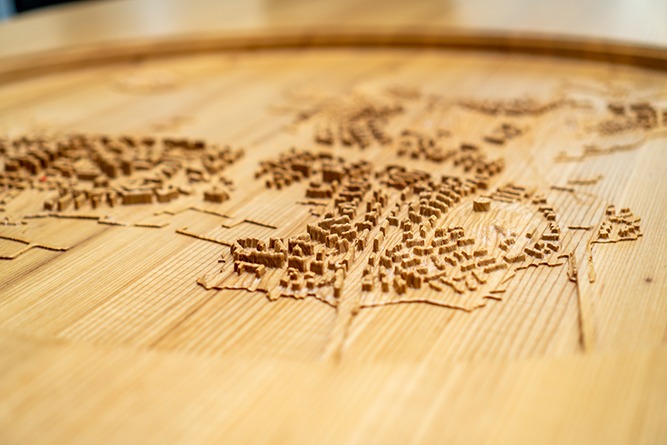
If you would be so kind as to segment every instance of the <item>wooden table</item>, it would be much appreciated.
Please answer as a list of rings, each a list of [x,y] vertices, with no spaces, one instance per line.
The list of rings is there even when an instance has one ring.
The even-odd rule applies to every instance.
[[[69,6],[28,14],[0,26],[0,181],[0,443],[666,443],[667,437],[667,239],[664,235],[667,185],[667,4],[623,1],[512,2],[333,2],[322,4],[299,1],[199,2],[119,0]]]
[[[667,30],[664,24],[667,8],[662,1],[636,3],[628,0],[606,0],[547,2],[535,2],[527,0],[497,1],[446,1],[416,0],[407,5],[400,0],[358,2],[350,0],[311,3],[302,1],[253,0],[240,3],[205,0],[184,3],[176,0],[107,0],[47,9],[25,14],[0,26],[0,55],[20,54],[83,44],[228,31],[258,30],[303,27],[362,27],[366,28],[409,27],[433,27],[468,30],[495,30],[505,32],[524,32],[622,41],[663,46],[667,44]]]

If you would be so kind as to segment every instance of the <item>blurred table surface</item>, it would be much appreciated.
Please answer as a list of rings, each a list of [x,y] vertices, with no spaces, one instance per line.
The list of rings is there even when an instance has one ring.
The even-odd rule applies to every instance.
[[[619,41],[655,46],[667,47],[667,0],[561,0],[557,1],[511,0],[365,0],[308,1],[304,0],[246,0],[242,1],[198,0],[100,0],[48,8],[18,16],[0,24],[0,57],[80,45],[215,32],[251,31],[257,29],[320,27],[424,27],[518,33],[523,32]]]
[[[241,354],[230,358],[186,352],[166,353],[147,351],[150,341],[182,341],[199,320],[223,325],[216,312],[233,305],[213,307],[209,322],[203,315],[169,337],[160,335],[203,307],[209,296],[172,310],[176,297],[162,301],[152,295],[132,306],[133,283],[107,300],[94,299],[65,310],[65,301],[84,301],[84,284],[95,292],[104,287],[90,278],[67,291],[69,300],[50,292],[52,263],[36,286],[45,288],[35,295],[47,301],[42,307],[25,298],[5,312],[0,345],[0,371],[12,370],[0,383],[0,443],[35,443],[10,437],[33,437],[50,444],[49,433],[87,443],[102,441],[157,443],[156,437],[184,443],[234,443],[234,439],[220,440],[229,431],[239,437],[272,437],[279,443],[312,437],[361,443],[368,437],[406,444],[411,433],[420,441],[435,440],[453,423],[446,435],[471,444],[474,437],[491,439],[487,443],[543,443],[532,438],[552,436],[553,443],[573,443],[567,439],[611,438],[597,443],[618,443],[641,436],[646,443],[665,431],[666,358],[663,333],[665,304],[656,291],[635,303],[605,298],[594,316],[613,327],[607,337],[613,346],[596,355],[568,354],[576,313],[572,301],[552,305],[551,300],[521,300],[498,317],[525,320],[525,324],[488,323],[479,318],[436,335],[427,330],[451,323],[432,316],[413,336],[426,335],[431,343],[445,349],[450,333],[462,326],[479,329],[479,344],[490,350],[500,344],[509,357],[519,356],[532,325],[549,327],[534,332],[559,333],[561,318],[568,331],[552,343],[535,341],[535,349],[550,351],[546,360],[452,362],[438,356],[442,370],[395,361],[393,353],[372,365],[351,361],[350,367],[336,373],[321,365]],[[49,8],[18,16],[0,24],[0,60],[63,48],[159,38],[295,28],[434,29],[534,34],[621,42],[667,48],[667,0],[330,0],[101,0]],[[164,99],[100,92],[91,70],[80,92],[76,78],[52,81],[53,96],[29,83],[3,96],[6,120],[27,121],[34,106],[46,97],[41,119],[63,124],[99,120],[99,127],[154,128],[158,120],[141,115],[151,107],[174,108],[156,114],[155,119],[187,120],[211,90],[219,97],[246,82],[241,71],[222,76],[201,92],[194,90]],[[609,170],[619,174],[618,195],[628,194],[651,211],[646,221],[664,221],[664,181],[665,150],[654,149],[637,156],[637,162]],[[249,97],[247,105],[223,112],[241,93],[207,107],[208,119],[193,122],[213,134],[242,130],[259,121],[254,111],[274,99],[267,88],[252,89],[270,76],[258,68],[240,91]],[[192,334],[192,343],[228,335],[230,344],[296,319],[303,311],[281,316],[264,331],[255,328],[277,312],[265,312],[237,335],[219,334],[237,329],[259,305],[250,307],[221,330],[204,327],[200,338]],[[651,276],[634,274],[632,283],[664,289],[665,233],[656,229],[642,252]],[[641,263],[619,254],[598,272],[614,279],[608,286],[618,296],[636,284],[614,287]],[[374,337],[383,345],[413,345],[409,341],[391,342],[412,328],[417,312],[386,320],[408,321],[390,337],[381,321]],[[505,62],[495,60],[482,67],[467,89]],[[285,85],[296,85],[298,67],[279,73]],[[149,251],[141,246],[124,249],[129,269],[138,263],[133,252]],[[512,92],[519,81],[507,82],[512,65],[495,82]],[[43,322],[48,326],[26,341],[19,333]],[[534,78],[556,64],[540,63],[530,74]],[[161,271],[153,261],[131,273]],[[70,325],[47,312],[57,307],[63,319],[80,317]],[[573,77],[598,73],[581,66],[572,72]],[[102,275],[116,263],[101,262],[96,277]],[[457,70],[439,83],[459,81]],[[131,335],[151,332],[131,346]],[[308,331],[317,343],[324,329]],[[654,83],[665,91],[664,72]],[[87,339],[72,346],[67,335]],[[171,278],[158,278],[166,283],[159,289],[171,289]],[[279,127],[260,127],[262,137]],[[438,355],[431,352],[422,346],[415,354]],[[367,65],[388,66],[391,58]],[[178,252],[178,243],[159,252]],[[197,69],[207,77],[205,59]],[[486,342],[507,333],[508,340]],[[231,117],[224,127],[218,114]],[[190,295],[169,290],[185,301]],[[173,317],[155,322],[163,312]],[[105,327],[92,335],[96,322]],[[302,344],[289,337],[290,348]],[[204,293],[191,279],[187,285]],[[652,146],[665,148],[664,138]],[[325,318],[311,317],[312,326]],[[627,351],[646,338],[641,348]],[[465,348],[454,341],[452,351]],[[75,274],[57,273],[64,280]],[[247,140],[261,140],[254,132]],[[193,258],[191,251],[177,258]],[[270,343],[284,341],[278,334]],[[320,66],[311,77],[324,71]]]

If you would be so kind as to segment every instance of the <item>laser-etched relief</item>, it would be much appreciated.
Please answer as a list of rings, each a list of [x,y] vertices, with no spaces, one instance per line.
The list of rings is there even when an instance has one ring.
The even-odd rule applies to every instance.
[[[635,150],[665,130],[667,109],[657,103],[589,103],[579,97],[489,99],[444,97],[395,86],[373,94],[357,93],[331,98],[297,111],[291,128],[308,141],[308,148],[275,147],[242,159],[244,150],[192,138],[79,134],[60,136],[22,136],[0,140],[3,161],[1,198],[6,226],[19,228],[47,220],[78,220],[113,226],[160,229],[179,237],[220,245],[222,250],[205,275],[183,277],[211,291],[240,290],[267,295],[268,300],[314,298],[338,312],[324,356],[336,357],[343,351],[350,325],[360,311],[389,305],[426,304],[469,313],[507,298],[513,282],[526,268],[557,269],[578,286],[580,305],[589,304],[580,280],[583,269],[589,282],[596,281],[593,249],[596,244],[638,240],[642,235],[640,218],[627,208],[618,210],[594,191],[608,179],[604,172],[573,174],[565,183],[549,183],[545,169],[565,168],[573,162]],[[45,242],[14,232],[1,235],[0,260],[13,260],[32,249],[76,253],[76,243]],[[570,134],[571,145],[536,160],[532,140],[545,126]],[[187,223],[169,226],[174,219],[196,222],[198,214],[218,218],[220,230],[213,235]],[[36,210],[17,204],[26,194],[42,204]],[[517,164],[538,175],[527,181],[517,174]],[[585,326],[588,322],[582,309],[581,345],[588,345]],[[567,125],[580,116],[576,134]],[[129,206],[140,210],[132,214],[118,210]]]
[[[338,102],[332,101],[301,118],[319,148],[315,150],[291,150],[262,161],[254,176],[265,188],[292,196],[293,202],[311,207],[313,220],[293,227],[294,236],[261,238],[248,237],[230,240],[223,265],[197,281],[207,289],[240,289],[264,293],[271,300],[283,297],[297,299],[314,298],[337,309],[339,320],[326,353],[339,355],[350,323],[360,310],[388,305],[422,303],[470,312],[485,306],[489,300],[502,300],[512,281],[523,269],[569,267],[570,280],[577,281],[577,264],[586,263],[590,282],[595,280],[592,244],[636,239],[641,236],[640,219],[624,208],[617,214],[611,204],[601,206],[606,210],[595,224],[562,224],[558,209],[550,200],[557,199],[560,206],[600,206],[601,199],[584,189],[603,180],[603,174],[570,179],[566,185],[538,186],[499,181],[507,164],[517,158],[511,154],[512,144],[541,124],[530,119],[577,108],[576,100],[560,99],[542,103],[531,99],[496,101],[460,100],[447,104],[448,113],[480,114],[494,117],[488,131],[458,133],[450,128],[425,128],[419,121],[432,120],[443,100],[430,98],[420,111],[416,97],[388,105],[385,97],[375,102],[372,97],[356,95]],[[629,107],[636,114],[627,130],[652,131],[658,124],[652,106]],[[396,124],[409,109],[417,118],[410,124]],[[603,117],[594,132],[612,125]],[[587,245],[585,256],[577,258],[577,246]],[[353,147],[369,156],[348,152]],[[556,165],[562,158],[547,162]],[[582,346],[586,344],[582,328]]]

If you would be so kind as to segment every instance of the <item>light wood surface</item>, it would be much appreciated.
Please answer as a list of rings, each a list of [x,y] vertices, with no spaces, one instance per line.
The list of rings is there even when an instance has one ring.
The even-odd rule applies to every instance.
[[[534,34],[538,33],[590,40],[609,40],[664,47],[667,43],[667,4],[659,0],[564,0],[560,1],[502,0],[415,0],[407,2],[400,0],[346,0],[313,2],[301,0],[247,0],[242,2],[210,0],[101,0],[69,5],[31,12],[0,24],[0,55],[8,56],[75,46],[151,38],[199,35],[222,32],[264,31],[306,27],[311,29],[352,27],[357,29],[436,28],[448,30]]]
[[[23,48],[19,55],[6,48],[0,72],[0,130],[3,135],[0,258],[0,443],[664,443],[667,439],[667,239],[664,235],[667,185],[667,54],[660,48],[607,42],[626,33],[660,44],[659,32],[616,31],[582,41],[529,34],[415,28],[414,23],[445,22],[424,2],[397,19],[405,8],[390,2],[376,17],[365,9],[344,28],[333,26],[355,16],[342,6],[317,7],[288,2],[275,7],[270,25],[290,20],[290,30],[252,30],[267,24],[245,3],[233,32],[195,12],[174,26],[175,1],[134,39],[123,39],[143,26],[118,26]],[[26,17],[24,32],[39,24],[123,9],[127,2],[109,2]],[[267,254],[284,255],[284,264],[258,268]],[[316,30],[297,25],[307,17],[332,26]],[[194,22],[203,24],[199,35],[179,35]],[[500,8],[495,28],[504,27]]]

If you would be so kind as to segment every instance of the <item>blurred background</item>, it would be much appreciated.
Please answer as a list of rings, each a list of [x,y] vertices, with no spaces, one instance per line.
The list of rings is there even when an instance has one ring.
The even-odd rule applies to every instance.
[[[0,0],[0,18],[5,19],[15,14],[19,14],[31,10],[50,6],[65,3],[77,2],[83,0]]]
[[[429,28],[488,32],[544,34],[572,39],[600,39],[655,46],[667,46],[667,0],[77,0],[0,0],[0,56],[22,54],[74,45],[91,44],[114,41],[161,38],[182,35],[294,28],[352,27],[371,30],[375,28]]]
[[[410,25],[535,32],[650,42],[667,42],[667,0],[0,0],[0,22],[37,21],[41,17],[51,16],[49,22],[36,25],[40,32],[30,37],[41,39],[44,32],[51,33],[56,25],[61,27],[59,33],[81,33],[79,28],[86,28],[88,33],[105,34],[108,28],[117,27],[121,23],[128,32],[127,37],[136,35],[131,29],[141,28],[140,35],[199,31],[224,30],[276,26],[379,26]]]

